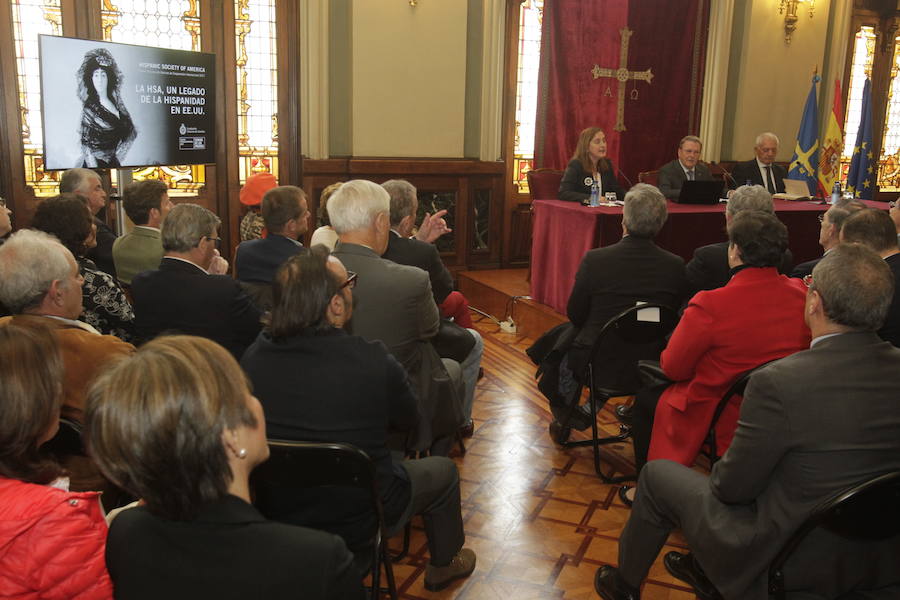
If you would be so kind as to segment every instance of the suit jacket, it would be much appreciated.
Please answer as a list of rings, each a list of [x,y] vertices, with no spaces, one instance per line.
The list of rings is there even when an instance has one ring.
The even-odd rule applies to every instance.
[[[695,248],[692,259],[688,263],[686,267],[687,278],[693,293],[700,291],[716,289],[724,286],[731,277],[731,269],[728,263],[728,242],[726,241]],[[789,247],[785,252],[778,271],[783,274],[790,273],[793,262],[793,257]]]
[[[165,332],[175,332],[209,338],[225,347],[239,360],[244,351],[253,341],[260,330],[260,312],[237,282],[227,275],[210,275],[197,266],[186,261],[165,257],[158,270],[139,273],[133,280],[131,289],[134,302],[136,333],[139,340],[147,341]]]
[[[387,523],[394,523],[401,517],[410,500],[410,484],[405,470],[393,460],[387,445],[388,430],[405,431],[413,429],[418,422],[417,404],[403,368],[380,342],[368,342],[358,336],[351,336],[340,329],[330,328],[323,331],[308,330],[297,336],[276,341],[266,332],[261,333],[244,354],[240,364],[253,384],[254,393],[265,408],[267,436],[278,439],[349,443],[365,451],[376,465],[376,474]],[[286,512],[291,514],[290,522],[329,530],[353,541],[354,525],[361,515],[368,517],[370,511],[353,506],[350,510],[337,499],[326,503],[313,503],[314,509],[300,513],[297,499],[290,499]]]
[[[359,599],[364,597],[360,579],[352,570],[352,556],[341,539],[328,533],[266,520],[256,509],[239,498],[230,495],[205,507],[195,519],[184,522],[174,521],[155,516],[144,505],[121,512],[113,521],[109,530],[106,553],[107,563],[117,599],[128,600],[216,598],[221,599],[266,598]]]
[[[590,197],[592,183],[585,182],[591,180],[592,174],[585,171],[579,160],[571,160],[566,169],[560,184],[558,198],[562,200],[582,203]],[[615,192],[618,200],[624,200],[624,192],[618,183],[613,166],[610,160],[608,170],[600,172],[601,180],[601,196],[607,192]]]
[[[269,237],[245,241],[239,244],[236,251],[234,271],[236,279],[243,282],[262,283],[271,284],[279,267],[290,258],[300,252],[304,248],[301,243],[281,235],[269,234]]]
[[[419,402],[421,418],[416,439],[410,443],[416,449],[428,448],[435,439],[454,433],[463,420],[461,401],[441,359],[431,343],[439,328],[439,314],[433,296],[427,273],[419,268],[401,265],[382,258],[369,248],[354,244],[339,243],[334,254],[347,268],[360,274],[354,291],[354,310],[348,330],[370,341],[380,340],[406,369]]]
[[[737,163],[732,172],[732,178],[731,185],[742,186],[749,180],[752,185],[759,185],[766,188],[766,183],[763,179],[762,174],[759,169],[756,158],[754,158],[748,161]],[[776,189],[776,193],[785,193],[785,188],[784,180],[787,175],[786,170],[780,165],[772,163],[772,174]]]
[[[580,330],[575,341],[578,346],[589,350],[601,329],[610,318],[641,301],[660,303],[677,310],[683,301],[687,290],[683,259],[656,246],[652,240],[628,235],[613,245],[588,251],[579,266],[567,307],[568,319]],[[633,368],[626,368],[640,358],[657,359],[661,348],[636,347],[627,352],[608,347],[600,348],[595,361],[597,383],[604,382],[609,385],[631,387],[637,385],[637,375]],[[584,350],[576,350],[574,355],[570,355],[570,364],[577,373],[586,364],[587,358]]]
[[[659,169],[659,183],[658,187],[665,197],[673,199],[679,197],[683,183],[686,181],[686,174],[678,159],[676,159],[664,165]],[[713,178],[709,169],[704,163],[698,162],[694,169],[695,176],[695,180],[702,181],[712,180]]]
[[[895,289],[892,301],[883,325],[878,331],[878,335],[884,340],[889,342],[895,346],[900,347],[900,254],[896,254],[885,259],[893,274],[895,283]]]
[[[142,226],[136,226],[131,232],[115,240],[112,251],[117,276],[120,282],[130,285],[134,276],[141,272],[158,269],[164,253],[161,241],[161,235],[158,229]]]
[[[767,600],[767,567],[786,540],[820,503],[849,487],[876,476],[900,468],[900,411],[896,410],[900,392],[900,351],[879,339],[873,332],[847,333],[820,340],[813,347],[773,363],[752,377],[741,408],[739,424],[731,446],[689,505],[683,507],[682,527],[692,551],[708,576],[726,598]],[[815,589],[820,597],[838,597],[837,583],[867,590],[898,582],[898,542],[850,544],[823,532],[817,532],[802,545],[785,570],[789,590]],[[877,551],[893,547],[893,555],[878,556]]]
[[[660,358],[661,366],[667,377],[675,382],[664,390],[656,409],[648,459],[669,459],[687,465],[692,464],[708,431],[717,404],[738,375],[763,363],[809,348],[810,334],[803,315],[807,287],[801,282],[778,274],[774,267],[762,268],[749,267],[739,271],[723,288],[699,293],[691,299]],[[727,449],[736,428],[740,398],[734,398],[720,417],[716,428],[719,456]]]
[[[86,257],[92,260],[97,265],[99,269],[115,277],[117,276],[113,256],[113,246],[117,237],[110,227],[103,221],[94,216],[93,221],[97,228],[96,235],[96,247],[90,250],[86,253]]]
[[[790,277],[795,278],[803,278],[811,274],[816,265],[824,258],[824,255],[796,265],[790,272]]]
[[[442,262],[438,251],[434,244],[426,243],[414,238],[404,238],[395,232],[391,231],[387,250],[382,256],[387,259],[399,264],[418,267],[428,272],[435,302],[440,305],[453,290],[453,278]]]

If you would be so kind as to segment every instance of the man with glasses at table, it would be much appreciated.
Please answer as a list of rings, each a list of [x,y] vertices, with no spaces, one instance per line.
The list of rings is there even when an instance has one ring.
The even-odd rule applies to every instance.
[[[133,279],[131,288],[134,304],[136,333],[140,341],[147,341],[164,332],[175,332],[209,338],[226,347],[238,360],[260,331],[260,311],[236,281],[225,274],[229,265],[219,254],[218,247],[221,241],[217,233],[221,220],[210,211],[196,204],[185,203],[174,207],[163,222],[161,232],[162,243],[165,254],[158,270],[141,272]]]
[[[737,163],[733,170],[731,183],[736,187],[746,184],[763,186],[771,194],[786,192],[784,181],[787,175],[785,168],[774,163],[779,147],[779,139],[774,133],[766,132],[758,135],[755,141],[754,151],[757,156],[749,161]]]

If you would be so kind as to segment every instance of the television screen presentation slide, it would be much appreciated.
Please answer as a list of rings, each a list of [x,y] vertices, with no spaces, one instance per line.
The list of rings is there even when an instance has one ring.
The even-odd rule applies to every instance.
[[[44,35],[39,35],[44,158],[45,170],[69,169],[74,167],[107,168],[201,164],[215,163],[215,58],[213,54]]]

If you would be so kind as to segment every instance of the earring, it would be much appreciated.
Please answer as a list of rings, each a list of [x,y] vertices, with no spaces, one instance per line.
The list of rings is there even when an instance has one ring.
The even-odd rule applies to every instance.
[[[237,456],[241,459],[242,459],[246,458],[247,454],[247,450],[245,448],[241,448],[237,453]]]

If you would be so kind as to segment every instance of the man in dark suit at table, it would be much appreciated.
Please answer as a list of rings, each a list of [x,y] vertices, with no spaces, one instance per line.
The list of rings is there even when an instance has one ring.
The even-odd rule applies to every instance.
[[[785,193],[784,180],[787,175],[785,168],[774,163],[778,151],[779,139],[774,133],[766,132],[757,136],[754,148],[756,157],[748,161],[739,163],[733,168],[731,186],[735,187],[747,184],[764,186],[770,194]]]
[[[725,285],[732,275],[728,260],[728,241],[698,247],[687,265],[687,277],[693,293],[704,290],[716,289]],[[725,213],[726,225],[740,212],[748,210],[758,210],[774,214],[774,205],[770,194],[761,186],[740,186],[732,195],[727,204]],[[793,262],[791,251],[787,249],[778,272],[785,274],[790,272]]]
[[[802,278],[810,274],[815,266],[828,252],[840,243],[840,233],[844,222],[851,213],[867,207],[864,203],[858,200],[847,201],[842,199],[824,213],[819,215],[820,227],[819,243],[823,249],[823,255],[795,266],[789,275],[794,278]]]
[[[390,196],[382,187],[370,181],[354,180],[345,183],[328,200],[329,218],[340,239],[334,254],[348,270],[356,273],[358,277],[354,291],[354,311],[349,326],[351,332],[370,341],[381,340],[407,371],[423,417],[410,449],[423,450],[430,448],[434,454],[447,453],[452,438],[463,423],[463,405],[464,389],[459,362],[441,358],[431,343],[439,328],[439,313],[433,297],[428,274],[420,268],[395,263],[381,257],[387,248],[390,231]],[[441,439],[437,449],[432,443]]]
[[[870,249],[841,243],[816,266],[803,313],[812,334],[811,348],[773,363],[753,375],[743,399],[739,424],[732,444],[708,476],[668,460],[651,461],[642,471],[632,512],[619,541],[618,567],[604,566],[597,570],[594,587],[604,600],[637,600],[641,584],[673,528],[680,528],[692,553],[668,552],[663,561],[669,573],[693,586],[701,598],[767,599],[768,566],[789,537],[822,502],[855,485],[900,468],[900,413],[895,409],[900,392],[900,351],[879,339],[875,333],[887,311],[893,291],[890,270]],[[859,544],[816,530],[791,557],[787,586],[800,597],[836,598],[851,590],[881,589],[900,583],[900,539],[866,543],[865,553]]]
[[[878,336],[900,348],[900,279],[900,256],[894,224],[887,212],[872,208],[855,211],[847,218],[841,230],[841,242],[865,245],[880,255],[890,267],[895,283],[893,299],[882,327],[878,331]]]
[[[141,272],[132,279],[136,332],[141,341],[146,341],[166,332],[174,332],[205,337],[222,345],[239,360],[244,351],[253,341],[261,329],[260,312],[237,282],[225,273],[229,264],[218,255],[219,238],[217,232],[220,221],[212,212],[196,204],[184,203],[174,207],[163,222],[161,232],[162,242],[165,253],[158,270]]]
[[[659,170],[659,189],[666,198],[678,198],[680,194],[684,181],[691,180],[707,181],[713,179],[709,169],[706,165],[700,162],[700,156],[702,148],[701,140],[697,136],[689,135],[682,138],[678,147],[676,159],[662,166]]]

